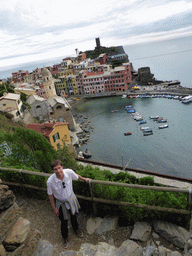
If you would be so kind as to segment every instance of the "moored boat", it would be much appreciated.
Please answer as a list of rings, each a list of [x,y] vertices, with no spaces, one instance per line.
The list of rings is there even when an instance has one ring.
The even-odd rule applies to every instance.
[[[157,128],[161,129],[168,128],[168,124],[164,124],[166,125],[162,125]]]
[[[158,119],[160,117],[158,116],[149,116],[149,119]]]
[[[141,122],[138,124],[141,124],[139,125],[144,124],[148,122],[145,120],[141,120],[143,121],[139,121]]]
[[[143,130],[150,129],[150,127],[140,127],[140,130]]]
[[[127,97],[127,95],[123,94],[121,98],[123,99]]]
[[[127,112],[130,113],[135,113],[135,109],[128,109]]]
[[[185,104],[192,102],[192,96],[188,95],[190,96],[187,96],[181,99],[181,102]]]
[[[149,132],[144,132],[143,135],[144,136],[152,135],[153,133],[153,131],[147,131]]]
[[[126,110],[131,109],[132,109],[132,106],[130,105],[126,106],[125,107]]]
[[[146,129],[142,130],[144,132],[142,133],[153,132],[151,128]]]
[[[132,132],[126,132],[128,133],[124,133],[124,136],[132,135]]]
[[[90,158],[92,156],[88,150],[86,148],[85,152],[82,152],[84,158]]]
[[[161,119],[156,122],[160,123],[164,123],[167,122],[167,119]]]

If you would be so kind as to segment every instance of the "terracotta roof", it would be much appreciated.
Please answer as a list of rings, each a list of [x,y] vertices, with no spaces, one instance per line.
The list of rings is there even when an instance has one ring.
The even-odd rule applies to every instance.
[[[43,136],[47,137],[51,134],[54,129],[54,127],[58,125],[63,125],[68,123],[65,122],[50,122],[41,124],[36,123],[28,124],[26,127],[26,129],[32,129],[37,132],[41,133]]]

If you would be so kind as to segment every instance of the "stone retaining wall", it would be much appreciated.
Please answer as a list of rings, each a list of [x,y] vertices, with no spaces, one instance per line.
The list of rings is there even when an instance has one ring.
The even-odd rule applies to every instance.
[[[22,217],[22,212],[18,205],[16,204],[14,195],[7,185],[3,185],[0,179],[0,256],[30,256],[34,254],[38,246],[41,236],[40,231],[31,229],[30,225],[30,221]]]

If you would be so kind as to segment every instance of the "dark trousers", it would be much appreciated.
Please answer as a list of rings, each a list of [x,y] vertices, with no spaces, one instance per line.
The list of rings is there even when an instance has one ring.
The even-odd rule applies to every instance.
[[[63,239],[67,239],[68,237],[68,220],[65,220],[63,216],[62,208],[60,205],[59,212],[59,218],[61,222],[61,234],[63,238]],[[78,226],[76,214],[74,215],[72,215],[71,210],[69,210],[71,222],[73,229],[76,232],[78,230]]]

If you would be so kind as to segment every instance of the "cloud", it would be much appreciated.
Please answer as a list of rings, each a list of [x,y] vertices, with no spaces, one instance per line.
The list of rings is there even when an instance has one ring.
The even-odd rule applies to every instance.
[[[127,1],[123,0],[94,0],[90,1],[84,0],[72,0],[65,4],[60,0],[51,1],[49,0],[30,0],[26,1],[22,0],[9,0],[0,6],[0,67],[18,62],[25,63],[33,60],[70,55],[74,53],[75,47],[83,51],[89,49],[94,49],[95,45],[94,38],[101,37],[101,44],[105,46],[122,45],[151,42],[157,40],[164,40],[191,35],[191,25],[182,27],[182,21],[185,17],[187,22],[190,21],[192,10],[192,1],[184,0],[179,1],[175,0],[159,0],[155,1],[147,0],[131,0]]]

